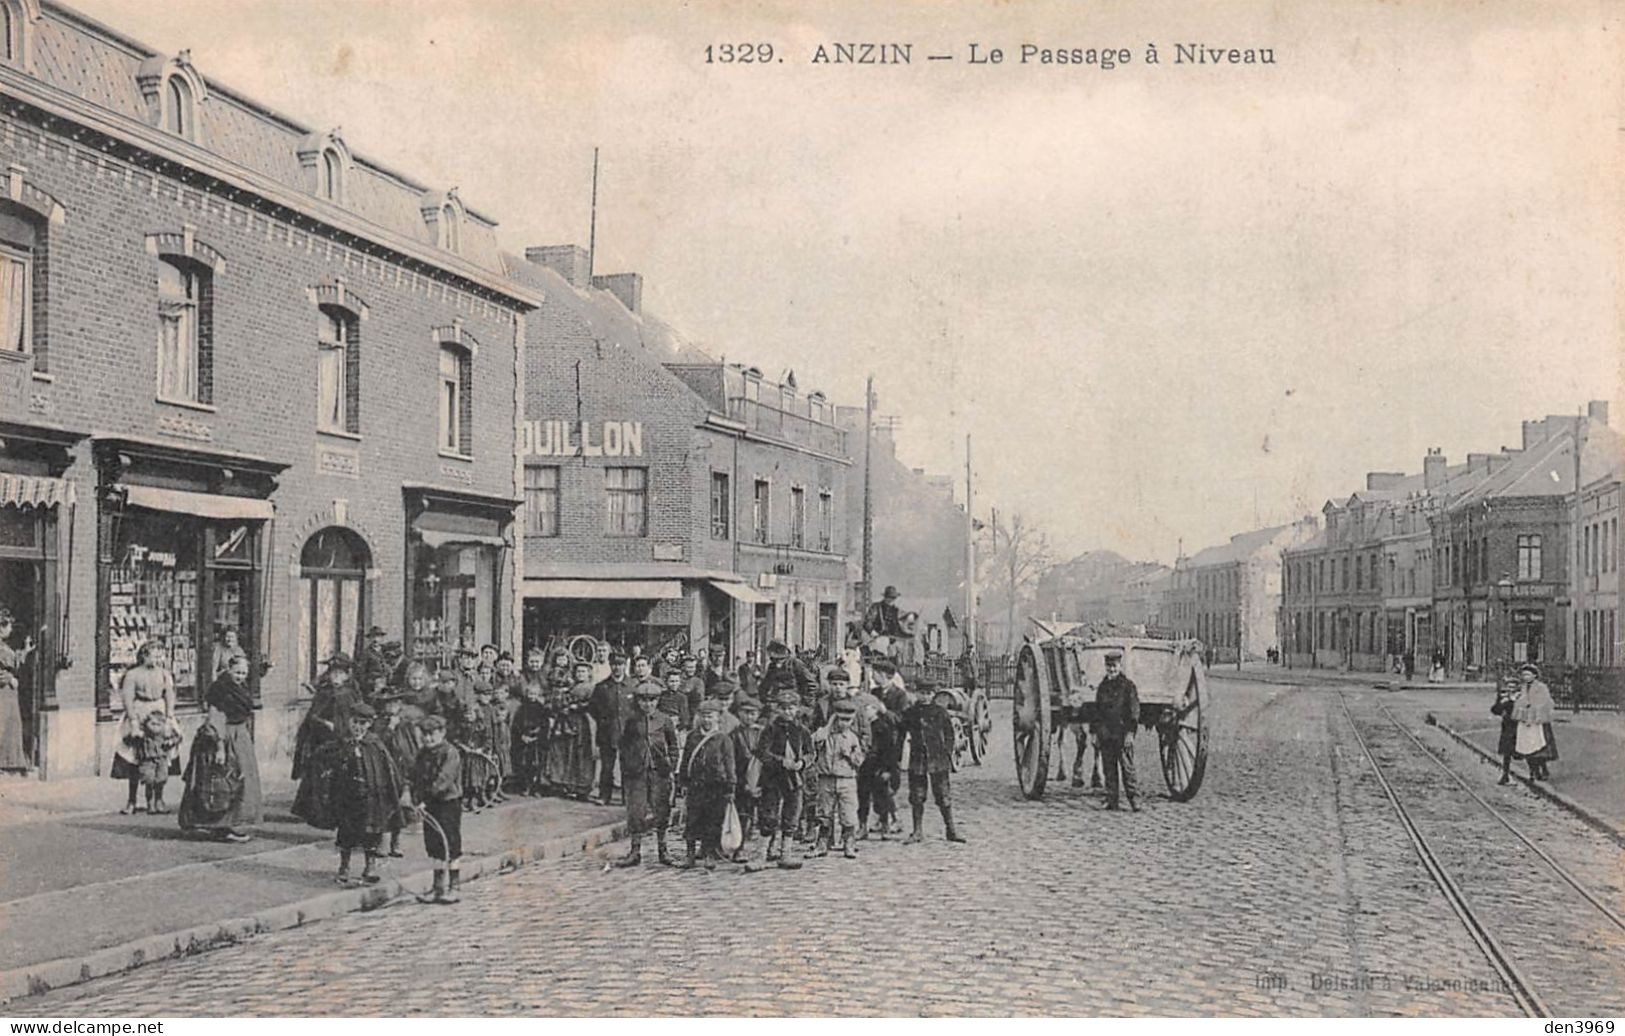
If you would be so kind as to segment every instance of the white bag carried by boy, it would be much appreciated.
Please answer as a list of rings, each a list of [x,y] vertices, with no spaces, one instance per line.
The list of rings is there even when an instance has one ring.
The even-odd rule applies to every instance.
[[[733,801],[728,802],[721,835],[720,844],[723,853],[730,855],[740,848],[743,843],[743,833],[739,815]]]

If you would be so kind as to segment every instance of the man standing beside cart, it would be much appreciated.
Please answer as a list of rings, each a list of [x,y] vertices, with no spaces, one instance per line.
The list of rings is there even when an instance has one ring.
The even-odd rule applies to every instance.
[[[1123,653],[1112,649],[1105,656],[1106,676],[1101,680],[1096,693],[1096,716],[1099,727],[1097,749],[1104,767],[1108,810],[1119,811],[1120,773],[1122,790],[1132,811],[1138,812],[1133,756],[1134,737],[1139,721],[1140,706],[1137,687],[1122,670]]]

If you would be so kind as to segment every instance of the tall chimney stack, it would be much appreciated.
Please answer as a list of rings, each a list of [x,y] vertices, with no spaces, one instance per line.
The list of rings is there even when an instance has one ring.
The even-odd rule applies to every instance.
[[[1424,489],[1430,492],[1443,486],[1447,479],[1447,459],[1438,448],[1429,448],[1424,458],[1423,472],[1424,476]]]

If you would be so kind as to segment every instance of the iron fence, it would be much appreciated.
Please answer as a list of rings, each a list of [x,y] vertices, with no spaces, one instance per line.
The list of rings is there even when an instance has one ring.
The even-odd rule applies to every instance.
[[[1546,663],[1540,666],[1541,678],[1549,687],[1556,707],[1573,711],[1625,711],[1625,669],[1617,667],[1590,667]],[[1499,684],[1518,680],[1517,663],[1502,663],[1491,665],[1485,676]]]

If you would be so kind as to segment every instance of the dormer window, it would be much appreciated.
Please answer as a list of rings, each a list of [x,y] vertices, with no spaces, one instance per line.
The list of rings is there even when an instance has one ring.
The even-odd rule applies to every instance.
[[[309,134],[300,142],[296,154],[306,176],[306,189],[319,198],[340,205],[345,204],[347,196],[347,181],[352,162],[350,152],[341,137],[337,127],[325,132]]]
[[[166,130],[184,138],[190,138],[193,119],[192,100],[185,82],[179,78],[172,76],[167,81],[166,99],[164,114]]]
[[[199,141],[198,106],[207,99],[207,88],[202,78],[191,65],[188,50],[170,58],[154,56],[144,61],[137,72],[137,81],[148,108],[148,123],[181,138],[195,143]]]
[[[431,193],[423,196],[420,205],[420,210],[427,226],[431,242],[448,251],[458,253],[461,249],[461,225],[467,213],[457,196],[456,187],[442,193]]]
[[[3,39],[0,39],[0,47],[3,47],[3,58],[6,63],[16,63],[20,56],[20,34],[17,16],[10,3],[0,2],[0,32],[3,32]]]
[[[40,18],[40,13],[37,0],[0,0],[0,62],[28,71],[30,64],[29,58],[32,23]]]
[[[456,252],[460,250],[460,234],[459,219],[457,211],[451,204],[442,207],[440,224],[441,228],[441,246],[449,251]]]
[[[320,193],[323,198],[336,203],[341,200],[343,177],[343,170],[340,157],[333,149],[327,149],[322,152],[322,180]]]

